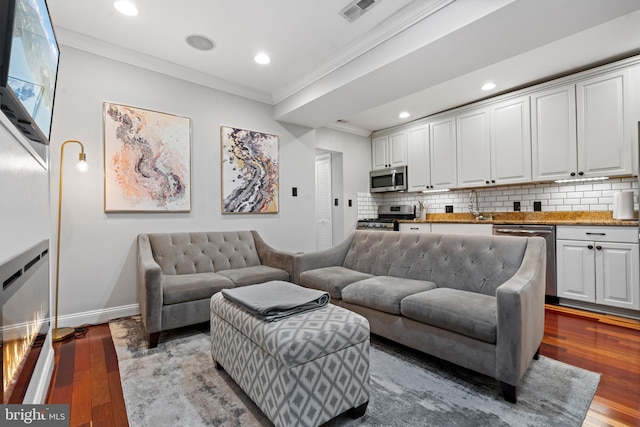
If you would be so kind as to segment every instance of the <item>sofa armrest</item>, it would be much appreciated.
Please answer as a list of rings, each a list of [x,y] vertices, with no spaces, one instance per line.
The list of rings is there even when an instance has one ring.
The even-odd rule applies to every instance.
[[[546,241],[541,237],[529,237],[522,263],[516,274],[497,289],[497,323],[496,378],[501,381],[514,386],[518,384],[538,349],[544,336],[546,263]]]
[[[333,247],[322,250],[306,253],[296,255],[294,265],[294,273],[293,280],[295,284],[300,284],[300,274],[306,271],[324,267],[335,266],[342,266],[355,235],[354,231],[342,241]]]
[[[162,280],[162,272],[160,267],[154,260],[148,234],[139,234],[137,241],[137,280],[140,312],[146,329],[148,333],[158,332],[162,330],[162,307],[163,303]]]
[[[294,268],[294,254],[292,253],[275,249],[266,243],[256,230],[251,230],[258,255],[262,264],[271,267],[280,269],[288,272],[291,279],[293,278]]]

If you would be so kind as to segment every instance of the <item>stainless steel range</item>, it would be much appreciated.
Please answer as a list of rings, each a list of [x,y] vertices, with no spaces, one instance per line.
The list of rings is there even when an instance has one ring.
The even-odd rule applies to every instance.
[[[377,218],[365,219],[358,220],[357,225],[357,230],[397,231],[399,228],[398,220],[411,220],[415,218],[415,213],[413,205],[382,205],[378,207],[378,214]]]

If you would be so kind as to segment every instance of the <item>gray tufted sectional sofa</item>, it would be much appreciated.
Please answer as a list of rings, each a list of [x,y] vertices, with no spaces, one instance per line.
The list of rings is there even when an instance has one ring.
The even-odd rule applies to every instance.
[[[545,239],[538,237],[491,236],[367,231],[356,231],[332,248],[296,256],[293,281],[300,285],[329,292],[333,303],[363,315],[370,323],[371,332],[410,347],[495,378],[500,382],[505,400],[516,402],[516,388],[533,358],[537,358],[544,331],[544,306],[546,255]]]
[[[293,254],[276,250],[265,243],[256,231],[222,231],[218,232],[198,232],[139,234],[137,240],[137,279],[140,309],[144,325],[149,336],[149,348],[157,346],[161,331],[209,321],[211,296],[222,289],[260,283],[272,280],[290,281],[293,271]]]

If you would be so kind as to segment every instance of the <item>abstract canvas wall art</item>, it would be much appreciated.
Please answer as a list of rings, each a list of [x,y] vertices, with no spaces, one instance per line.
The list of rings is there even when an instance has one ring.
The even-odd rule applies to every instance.
[[[191,124],[189,118],[138,108],[105,102],[104,107],[105,190],[105,212],[188,212],[191,208],[191,185],[190,181],[191,169]]]
[[[222,213],[278,213],[279,184],[279,163],[278,158],[279,140],[278,136],[259,132],[230,127],[221,126],[221,147]]]

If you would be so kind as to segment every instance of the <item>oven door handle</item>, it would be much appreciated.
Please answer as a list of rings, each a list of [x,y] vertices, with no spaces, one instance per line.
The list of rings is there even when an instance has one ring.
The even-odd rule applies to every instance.
[[[544,230],[523,230],[501,229],[496,229],[495,231],[494,229],[494,234],[503,234],[526,235],[547,235],[552,234],[552,231]]]

